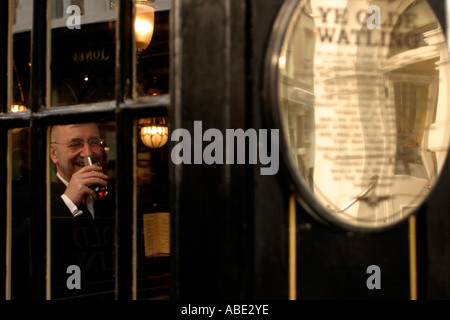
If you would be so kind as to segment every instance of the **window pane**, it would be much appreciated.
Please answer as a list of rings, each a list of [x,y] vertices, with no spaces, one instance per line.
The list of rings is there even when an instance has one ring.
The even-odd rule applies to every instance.
[[[29,95],[30,83],[31,57],[31,35],[33,16],[33,4],[31,0],[15,0],[13,3],[12,17],[13,25],[13,59],[11,69],[12,91],[11,112],[21,112],[27,110],[30,105]]]
[[[137,93],[138,97],[153,96],[168,93],[169,83],[169,9],[168,5],[163,2],[156,2],[150,5],[137,5],[136,10],[136,21],[135,26],[137,42]],[[149,18],[150,24],[144,23]],[[146,31],[153,29],[153,31],[148,32]],[[149,25],[149,29],[145,28]]]
[[[11,277],[11,294],[10,298],[14,300],[28,298],[29,288],[30,249],[29,245],[30,237],[30,199],[29,172],[30,168],[29,163],[29,128],[18,128],[10,131],[9,138],[9,170],[11,193],[11,215],[10,219],[11,231],[11,248],[11,264],[9,269],[9,273]]]
[[[53,127],[50,134],[51,190],[51,299],[69,298],[108,299],[115,299],[115,263],[114,259],[115,245],[115,165],[116,161],[115,142],[115,123],[88,124],[75,124]],[[95,200],[91,198],[94,194],[94,185],[102,190],[106,184],[106,194],[96,193]],[[84,162],[87,157],[91,157],[93,163],[99,166],[85,166]],[[102,140],[102,144],[98,143],[98,138]]]
[[[51,24],[52,29],[51,48],[51,106],[63,106],[114,100],[115,84],[115,32],[117,17],[117,7],[110,9],[104,0],[91,0],[86,2],[82,1],[72,1],[70,7],[67,1],[63,2],[63,17],[58,19],[52,19]]]
[[[158,117],[139,120],[137,136],[136,175],[137,197],[137,299],[167,299],[169,294],[170,262],[170,230],[168,157],[169,153],[167,141],[168,137],[167,126],[164,118]]]

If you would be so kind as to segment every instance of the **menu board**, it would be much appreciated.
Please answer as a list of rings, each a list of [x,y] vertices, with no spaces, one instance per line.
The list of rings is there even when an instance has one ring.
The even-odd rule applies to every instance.
[[[144,238],[145,256],[147,257],[166,256],[170,255],[170,213],[152,213],[150,214],[143,214],[143,226]]]

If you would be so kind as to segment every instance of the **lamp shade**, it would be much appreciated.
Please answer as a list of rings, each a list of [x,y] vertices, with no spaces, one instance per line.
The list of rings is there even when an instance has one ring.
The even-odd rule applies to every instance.
[[[152,38],[154,29],[154,25],[155,9],[148,4],[147,1],[136,1],[136,11],[134,27],[135,30],[136,44],[137,49],[142,50],[146,49],[150,43]]]
[[[167,143],[168,139],[168,128],[164,118],[150,118],[148,119],[144,119],[140,121],[141,128],[140,129],[140,136],[141,140],[147,147],[154,148],[159,148],[163,146]]]

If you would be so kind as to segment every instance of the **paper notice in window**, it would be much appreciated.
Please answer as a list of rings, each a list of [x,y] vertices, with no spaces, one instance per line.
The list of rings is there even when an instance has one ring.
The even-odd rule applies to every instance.
[[[143,217],[144,246],[145,250],[145,256],[148,257],[162,256],[166,256],[170,254],[170,213],[152,213],[150,214],[144,214]]]

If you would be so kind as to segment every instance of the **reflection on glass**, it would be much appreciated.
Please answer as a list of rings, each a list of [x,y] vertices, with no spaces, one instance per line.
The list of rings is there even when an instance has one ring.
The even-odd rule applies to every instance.
[[[13,33],[13,56],[11,69],[12,91],[12,95],[10,111],[14,113],[26,111],[30,105],[29,95],[31,64],[31,38],[33,3],[31,0],[24,0],[20,1],[16,0],[12,2],[12,20],[13,25],[12,29]]]
[[[137,299],[168,299],[169,291],[170,263],[170,228],[169,195],[168,157],[169,152],[167,144],[159,148],[150,148],[143,143],[140,136],[139,124],[136,134],[137,143],[136,168],[137,196]]]
[[[68,1],[54,0],[49,3],[52,7],[51,70],[51,106],[62,106],[114,100],[115,74],[115,44],[116,40],[115,33],[117,17],[117,1],[92,0],[88,1]]]
[[[398,221],[420,205],[437,179],[448,151],[450,117],[447,100],[449,67],[445,37],[434,13],[426,1],[400,0],[372,2],[361,0],[333,1],[332,0],[300,1],[287,28],[278,63],[279,105],[282,124],[293,162],[317,199],[326,207],[333,218],[348,224],[364,227],[382,227]],[[380,28],[369,28],[367,22],[375,11],[367,11],[372,4],[378,5],[380,12]]]
[[[115,263],[114,259],[115,245],[115,171],[116,156],[115,147],[115,123],[83,123],[53,126],[50,131],[49,144],[51,166],[50,170],[51,214],[51,299],[85,298],[90,299],[115,299]],[[92,185],[108,186],[108,194],[103,198],[96,197]],[[85,166],[86,157],[91,157],[92,165]]]
[[[9,270],[11,277],[11,292],[10,298],[13,300],[24,299],[28,299],[29,289],[30,247],[30,214],[32,211],[30,205],[30,197],[29,172],[30,168],[29,161],[29,128],[18,128],[10,131],[9,136],[10,141],[9,154],[9,164],[8,168],[10,177],[11,199],[11,264]]]

